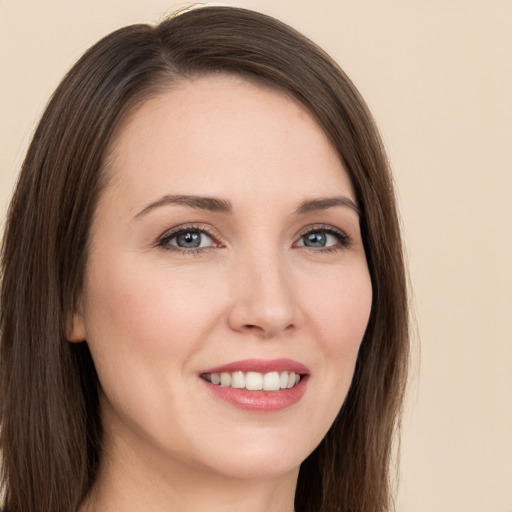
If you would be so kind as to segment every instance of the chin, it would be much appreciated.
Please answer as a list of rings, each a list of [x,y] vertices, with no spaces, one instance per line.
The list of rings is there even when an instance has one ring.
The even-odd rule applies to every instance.
[[[239,479],[262,479],[275,478],[292,473],[297,474],[301,464],[310,454],[321,440],[316,438],[312,440],[310,436],[290,435],[289,430],[285,432],[268,432],[264,435],[255,428],[253,432],[249,432],[245,439],[229,437],[222,440],[218,439],[206,452],[201,449],[208,460],[203,461],[215,472],[224,476]]]
[[[263,480],[281,477],[290,474],[294,474],[298,473],[300,466],[303,461],[302,457],[297,457],[297,452],[290,456],[283,455],[282,457],[268,456],[267,450],[262,450],[262,452],[257,454],[243,454],[241,457],[239,453],[233,453],[233,457],[224,458],[222,465],[216,464],[212,468],[214,472],[229,478],[248,480]]]

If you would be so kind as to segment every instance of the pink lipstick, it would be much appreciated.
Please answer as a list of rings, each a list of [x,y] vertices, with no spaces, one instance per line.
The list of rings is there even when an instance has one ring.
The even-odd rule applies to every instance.
[[[217,366],[201,372],[200,377],[211,392],[221,399],[239,408],[252,411],[269,412],[284,409],[298,402],[305,392],[310,372],[306,366],[293,360],[284,358],[271,360],[255,359],[250,359]]]

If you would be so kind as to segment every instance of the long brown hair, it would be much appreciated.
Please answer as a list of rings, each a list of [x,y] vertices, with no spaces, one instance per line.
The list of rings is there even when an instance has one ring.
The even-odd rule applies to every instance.
[[[295,98],[311,112],[335,146],[351,178],[361,210],[361,227],[373,288],[373,302],[369,323],[359,352],[354,378],[344,405],[323,441],[301,466],[296,494],[296,509],[301,512],[376,512],[392,509],[389,473],[393,436],[398,426],[405,382],[408,353],[408,317],[405,273],[393,188],[386,157],[372,118],[362,98],[342,70],[320,49],[293,29],[270,17],[247,10],[227,7],[209,7],[181,13],[156,26],[134,25],[116,31],[93,46],[68,73],[55,92],[39,124],[27,154],[10,208],[2,248],[0,387],[2,473],[6,508],[11,512],[75,512],[94,483],[100,459],[102,434],[98,400],[99,383],[86,343],[72,344],[66,340],[66,324],[75,308],[86,268],[88,231],[102,183],[102,167],[111,134],[128,110],[176,80],[214,73],[231,73],[274,87]]]

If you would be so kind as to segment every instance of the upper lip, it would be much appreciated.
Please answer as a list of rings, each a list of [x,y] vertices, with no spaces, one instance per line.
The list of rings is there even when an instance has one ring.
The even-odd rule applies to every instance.
[[[225,372],[229,373],[237,371],[248,372],[268,373],[275,371],[279,372],[286,371],[292,371],[302,375],[310,373],[309,369],[304,365],[294,360],[286,358],[281,358],[277,359],[249,359],[232,362],[214,367],[200,372],[202,374],[220,373]]]

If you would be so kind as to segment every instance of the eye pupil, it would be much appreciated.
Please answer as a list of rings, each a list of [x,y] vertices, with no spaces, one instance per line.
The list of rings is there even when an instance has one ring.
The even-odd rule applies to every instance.
[[[304,238],[304,245],[310,247],[325,247],[327,240],[326,233],[317,232],[313,232],[308,234]]]
[[[176,242],[179,247],[186,248],[198,248],[201,244],[201,234],[196,232],[186,232],[179,234],[176,238]]]

